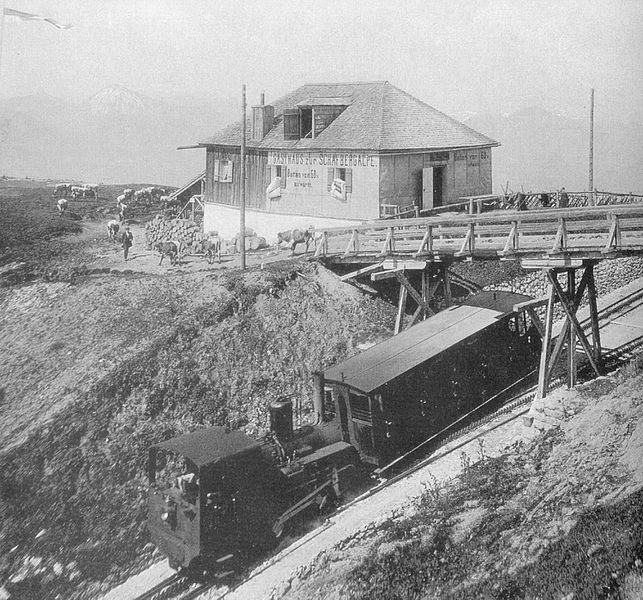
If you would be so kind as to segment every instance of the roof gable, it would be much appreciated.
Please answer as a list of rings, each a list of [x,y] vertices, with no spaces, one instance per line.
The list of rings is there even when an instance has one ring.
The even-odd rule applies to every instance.
[[[472,129],[390,84],[381,82],[338,84],[306,84],[274,102],[276,119],[273,127],[262,140],[248,140],[246,146],[265,149],[318,150],[327,149],[393,151],[428,149],[441,149],[497,146],[497,142]],[[345,98],[347,105],[344,111],[313,139],[284,140],[282,115],[284,110],[316,100]],[[237,122],[200,143],[202,145],[226,145],[239,146],[241,141],[241,122]],[[249,116],[246,126],[249,133],[252,120]]]

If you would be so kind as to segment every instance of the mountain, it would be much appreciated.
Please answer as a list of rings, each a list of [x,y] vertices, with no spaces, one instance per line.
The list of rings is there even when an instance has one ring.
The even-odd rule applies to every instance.
[[[177,150],[177,146],[189,146],[210,135],[234,118],[230,104],[213,99],[153,98],[118,85],[111,85],[78,102],[69,102],[41,93],[28,97],[0,99],[0,175],[37,178],[70,179],[94,182],[149,181],[164,185],[180,185],[205,168],[205,152],[201,150]]]
[[[150,109],[155,102],[150,98],[138,93],[132,91],[120,85],[115,84],[104,88],[84,101],[83,105],[90,114],[100,116],[115,117],[139,115]]]
[[[151,97],[118,85],[111,85],[77,102],[68,102],[41,92],[27,97],[0,99],[0,174],[20,177],[74,179],[95,182],[151,181],[163,185],[180,185],[205,168],[205,152],[201,149],[179,151],[176,147],[193,145],[238,118],[239,104],[238,99],[179,95],[172,90],[160,97]],[[459,116],[466,124],[500,142],[501,146],[493,151],[494,192],[499,192],[508,184],[512,190],[558,189],[565,186],[568,191],[585,190],[588,184],[588,123],[537,104],[503,115],[490,112]],[[595,125],[594,183],[599,190],[643,193],[643,172],[640,168],[643,151],[643,124],[607,120],[598,113]]]
[[[536,191],[546,189],[559,189],[564,186],[568,191],[586,190],[588,186],[589,152],[589,121],[577,119],[547,110],[539,106],[531,106],[506,115],[500,115],[488,113],[472,115],[466,120],[466,124],[500,142],[501,146],[493,150],[493,168],[494,192],[500,192],[508,183],[511,190]],[[606,191],[643,193],[643,173],[639,167],[643,157],[643,125],[639,123],[629,123],[596,118],[594,133],[594,187]]]

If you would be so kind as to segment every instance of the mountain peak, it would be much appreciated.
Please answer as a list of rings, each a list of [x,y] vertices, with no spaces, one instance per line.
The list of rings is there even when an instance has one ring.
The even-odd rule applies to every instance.
[[[136,115],[142,113],[151,100],[147,97],[131,90],[120,84],[113,84],[102,89],[89,98],[86,103],[90,112],[95,115],[112,116],[121,116]]]

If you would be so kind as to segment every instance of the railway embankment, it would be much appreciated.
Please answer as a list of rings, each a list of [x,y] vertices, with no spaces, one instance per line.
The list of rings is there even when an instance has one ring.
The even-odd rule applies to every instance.
[[[643,394],[643,362],[638,358],[612,375],[588,382],[571,391],[561,389],[549,395],[540,406],[543,418],[533,421],[540,433],[531,439],[519,439],[499,456],[489,456],[483,444],[475,454],[461,454],[458,477],[441,480],[435,467],[425,470],[424,492],[402,509],[381,517],[377,524],[363,529],[318,553],[315,559],[275,585],[267,597],[273,600],[383,599],[440,598],[450,599],[553,598],[558,599],[613,598],[634,599],[643,597]]]

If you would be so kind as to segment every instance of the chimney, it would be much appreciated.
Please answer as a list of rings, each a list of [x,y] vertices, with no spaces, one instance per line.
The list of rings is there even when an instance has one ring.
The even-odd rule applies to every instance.
[[[270,105],[265,105],[265,95],[262,91],[260,101],[260,105],[252,107],[252,120],[251,139],[257,141],[261,141],[272,128],[274,123],[274,106]]]

